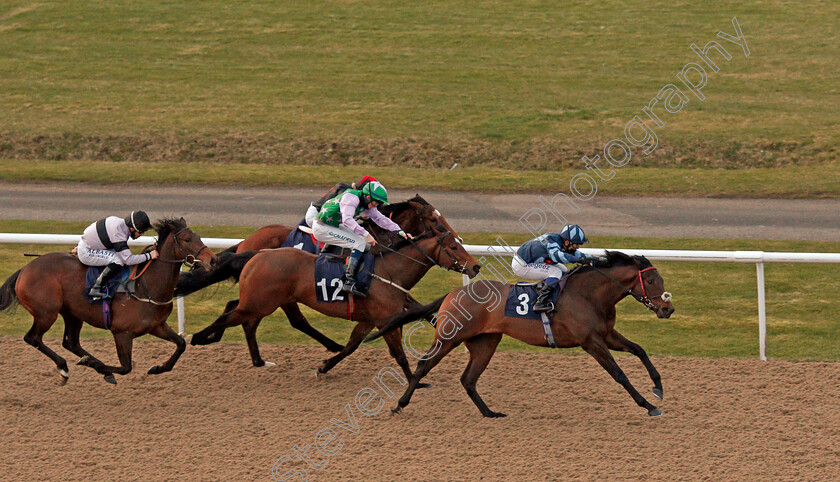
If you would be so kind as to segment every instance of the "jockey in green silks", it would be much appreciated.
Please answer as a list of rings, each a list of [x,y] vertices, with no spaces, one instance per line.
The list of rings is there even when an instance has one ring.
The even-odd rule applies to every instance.
[[[361,296],[365,295],[356,286],[356,271],[363,253],[371,246],[376,244],[375,239],[353,218],[362,213],[383,229],[396,232],[404,238],[411,238],[410,234],[405,233],[400,226],[379,212],[378,207],[388,203],[387,191],[381,183],[374,181],[368,183],[361,190],[348,189],[339,197],[332,198],[323,205],[312,227],[315,239],[326,244],[349,248],[352,250],[346,264],[346,280],[342,290]]]

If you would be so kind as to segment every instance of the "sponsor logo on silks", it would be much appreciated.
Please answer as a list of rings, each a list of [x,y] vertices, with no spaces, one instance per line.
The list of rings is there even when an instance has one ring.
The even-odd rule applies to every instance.
[[[330,232],[328,234],[333,237],[342,240],[346,241],[353,242],[356,240],[352,238],[341,234]]]

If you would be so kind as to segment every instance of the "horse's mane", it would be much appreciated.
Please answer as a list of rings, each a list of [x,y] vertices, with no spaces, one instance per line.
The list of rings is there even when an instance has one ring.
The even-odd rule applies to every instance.
[[[593,266],[582,266],[576,269],[574,273],[580,273],[590,271],[594,268],[606,268],[620,266],[637,266],[642,269],[652,266],[651,262],[644,256],[631,256],[619,251],[612,251],[606,250],[606,260],[598,260],[594,261]]]
[[[159,220],[152,225],[158,236],[157,247],[162,246],[167,237],[176,232],[187,227],[186,223],[183,219],[165,218]]]
[[[387,217],[397,216],[401,214],[406,210],[412,208],[411,203],[413,202],[425,205],[430,205],[427,201],[418,194],[417,193],[414,197],[405,201],[395,203],[384,206],[379,209],[380,212]]]
[[[416,193],[414,197],[405,201],[390,204],[379,209],[382,214],[392,219],[400,215],[408,209],[414,209],[411,203],[416,203],[425,206],[430,204],[421,196]],[[412,242],[405,239],[399,238],[395,244],[388,246],[391,250],[399,250]],[[426,231],[421,235],[415,236],[414,241],[418,241],[435,235],[432,231]],[[364,227],[369,230],[374,229],[375,223],[368,221]],[[381,251],[386,250],[380,250],[374,247],[375,251],[370,251],[376,255]]]

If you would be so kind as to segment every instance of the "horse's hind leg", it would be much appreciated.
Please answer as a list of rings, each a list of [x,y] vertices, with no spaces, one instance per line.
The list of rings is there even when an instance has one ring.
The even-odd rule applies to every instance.
[[[299,309],[297,303],[282,305],[281,307],[287,316],[291,326],[296,329],[304,333],[319,342],[329,351],[335,353],[341,352],[345,347],[337,343],[310,325]]]
[[[411,380],[412,374],[408,360],[402,347],[402,328],[398,328],[382,336],[389,349],[390,354],[395,360],[403,371],[407,380]],[[425,383],[419,383],[419,380],[415,388],[427,388],[432,385]]]
[[[63,347],[81,358],[88,357],[92,360],[92,363],[101,362],[82,347],[80,343],[80,332],[82,328],[83,322],[79,319],[68,313],[62,313],[65,325],[65,331],[62,344]]]
[[[596,335],[591,334],[581,346],[589,354],[613,377],[615,381],[621,384],[639,406],[647,409],[650,416],[657,416],[661,415],[661,411],[651,404],[634,388],[616,362],[603,339]]]
[[[69,369],[67,365],[66,360],[57,354],[43,343],[42,338],[44,333],[53,325],[57,318],[57,313],[51,314],[42,314],[34,315],[34,322],[32,327],[23,338],[25,342],[35,347],[49,358],[55,363],[57,371],[60,377],[59,384],[64,385],[69,378]]]
[[[391,412],[395,414],[400,412],[402,408],[408,405],[413,394],[420,384],[420,380],[435,366],[439,363],[441,359],[460,343],[460,341],[456,342],[449,340],[442,340],[437,336],[432,346],[423,357],[418,364],[416,370],[409,380],[409,384],[403,396],[399,399],[398,404]]]
[[[354,328],[346,345],[339,353],[328,359],[323,362],[322,366],[317,369],[317,374],[325,374],[342,360],[354,352],[358,348],[365,337],[373,328],[372,324],[364,322],[359,322]]]
[[[210,325],[193,335],[190,343],[193,345],[206,345],[220,341],[222,335],[226,328],[242,324],[246,321],[242,311],[237,308],[231,311],[226,311],[221,315]]]
[[[478,379],[489,363],[502,337],[502,333],[484,333],[476,336],[466,341],[465,344],[470,353],[470,360],[466,368],[461,377],[461,382],[469,396],[478,408],[483,416],[494,418],[507,416],[505,414],[491,411],[476,391],[476,384]]]
[[[173,330],[164,321],[150,331],[152,335],[176,344],[176,350],[170,358],[162,365],[155,365],[149,369],[148,374],[158,374],[171,371],[177,361],[185,349],[186,343],[184,339]]]
[[[638,357],[642,362],[646,368],[654,384],[653,392],[656,397],[661,400],[663,399],[663,390],[660,375],[652,363],[644,349],[639,345],[628,340],[614,329],[606,336],[605,341],[608,347],[612,350],[628,352]]]

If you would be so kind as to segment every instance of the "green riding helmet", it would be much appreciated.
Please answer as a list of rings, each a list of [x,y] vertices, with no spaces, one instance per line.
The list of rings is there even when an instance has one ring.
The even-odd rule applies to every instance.
[[[388,201],[387,192],[385,188],[381,183],[374,181],[375,182],[370,182],[363,187],[362,191],[364,195],[368,195],[374,200],[379,202],[383,205],[387,205]]]

